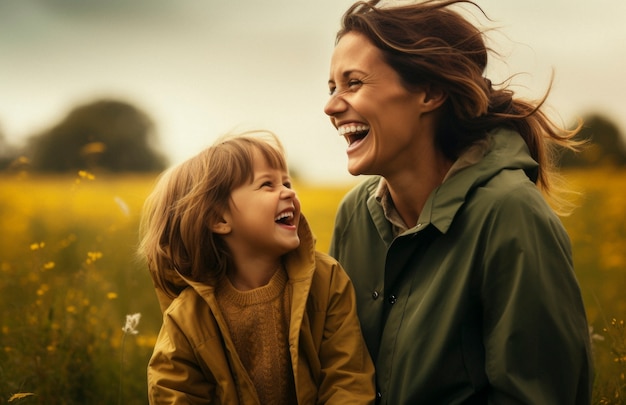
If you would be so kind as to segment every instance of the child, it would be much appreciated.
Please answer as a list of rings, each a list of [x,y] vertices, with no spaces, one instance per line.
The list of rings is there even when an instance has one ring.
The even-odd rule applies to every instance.
[[[300,202],[291,186],[282,146],[273,134],[263,137],[245,133],[238,136],[224,138],[194,157],[164,173],[146,202],[141,225],[142,238],[138,252],[146,258],[164,316],[161,330],[148,366],[148,389],[150,404],[192,403],[197,404],[365,404],[374,402],[374,368],[363,340],[356,312],[353,285],[335,259],[315,251],[314,238],[300,210]]]

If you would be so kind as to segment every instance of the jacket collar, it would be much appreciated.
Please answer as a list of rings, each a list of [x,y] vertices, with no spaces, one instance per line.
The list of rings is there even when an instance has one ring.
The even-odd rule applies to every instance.
[[[446,176],[443,183],[431,193],[421,213],[416,226],[405,230],[402,234],[412,233],[425,229],[430,223],[442,233],[447,232],[456,213],[465,202],[470,191],[489,180],[502,170],[513,169],[523,169],[531,181],[536,182],[538,173],[538,163],[532,159],[524,140],[517,132],[507,129],[497,129],[488,134],[485,142],[472,147],[455,162]],[[382,197],[375,190],[382,191],[382,187],[374,188],[370,191],[370,198],[368,202],[369,209],[373,218],[379,218],[377,225],[379,232],[388,233],[390,229],[387,221],[382,220],[383,214],[380,202]]]
[[[284,263],[289,279],[289,283],[311,280],[315,269],[315,246],[316,240],[304,215],[301,215],[298,230],[298,234],[300,238],[300,244],[298,248],[288,253],[284,257]],[[175,278],[178,287],[185,286],[193,288],[200,296],[206,297],[214,295],[215,286],[200,282],[195,281],[183,275],[176,271]],[[175,297],[171,298],[157,286],[157,296],[163,311],[169,306]]]

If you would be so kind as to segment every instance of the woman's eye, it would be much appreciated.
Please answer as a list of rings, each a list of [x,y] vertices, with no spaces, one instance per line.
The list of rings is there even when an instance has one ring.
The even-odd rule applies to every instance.
[[[363,83],[361,80],[353,79],[351,79],[345,83],[345,88],[341,92],[353,89],[356,87],[360,87]],[[338,90],[336,86],[334,86],[329,88],[329,95],[332,96],[336,94]]]

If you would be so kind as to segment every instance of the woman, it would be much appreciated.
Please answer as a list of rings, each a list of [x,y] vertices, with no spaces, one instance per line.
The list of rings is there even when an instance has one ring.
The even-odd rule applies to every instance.
[[[484,75],[488,55],[481,32],[452,8],[456,3],[474,3],[458,0],[436,1],[393,7],[379,7],[375,1],[355,3],[344,15],[331,62],[329,85],[331,95],[324,111],[347,142],[348,170],[352,175],[373,175],[347,194],[338,211],[330,252],[343,265],[355,284],[359,317],[370,353],[375,362],[379,403],[393,404],[448,404],[467,403],[584,404],[590,402],[592,373],[587,321],[579,288],[574,273],[569,239],[556,213],[545,200],[558,201],[552,159],[556,146],[575,148],[574,131],[560,130],[540,110],[542,102],[534,104],[517,99],[510,89],[494,87]]]

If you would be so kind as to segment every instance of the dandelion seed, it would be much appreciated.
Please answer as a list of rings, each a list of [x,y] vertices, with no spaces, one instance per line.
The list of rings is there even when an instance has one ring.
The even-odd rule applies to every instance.
[[[121,348],[120,372],[119,375],[118,401],[118,405],[122,403],[123,385],[123,381],[122,374],[123,376],[124,354],[124,344],[126,336],[130,334],[135,335],[139,333],[136,329],[141,317],[141,313],[137,313],[133,314],[126,314],[126,321],[125,326],[121,329],[124,333],[122,337]]]
[[[141,313],[137,313],[130,315],[126,315],[126,321],[125,325],[122,329],[125,335],[126,334],[130,334],[135,335],[139,333],[136,329],[141,317]]]
[[[115,202],[118,206],[124,215],[128,217],[130,214],[130,209],[128,205],[121,197],[117,196],[115,196],[114,199]]]

